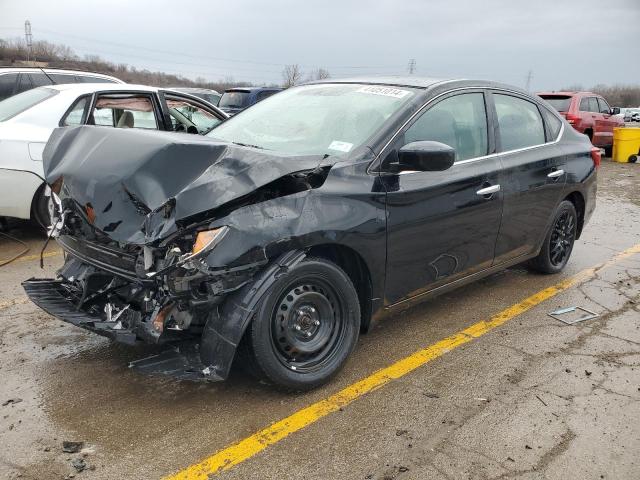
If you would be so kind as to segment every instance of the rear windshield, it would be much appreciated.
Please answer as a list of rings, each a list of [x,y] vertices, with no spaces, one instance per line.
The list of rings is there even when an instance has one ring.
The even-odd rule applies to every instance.
[[[0,102],[0,122],[5,121],[13,117],[39,103],[46,99],[56,95],[58,92],[52,89],[43,87],[29,90],[6,99]]]
[[[570,96],[546,95],[540,95],[540,97],[547,101],[552,106],[559,112],[566,112],[569,110],[572,97]]]
[[[222,96],[219,102],[218,106],[221,108],[242,108],[248,100],[249,92],[233,91],[231,92],[225,92]]]

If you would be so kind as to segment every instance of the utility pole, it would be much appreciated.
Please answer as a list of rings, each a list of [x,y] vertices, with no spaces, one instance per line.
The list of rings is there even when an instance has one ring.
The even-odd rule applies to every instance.
[[[531,70],[529,70],[527,75],[526,78],[526,86],[525,88],[527,92],[530,92],[531,81],[533,78],[533,71]]]
[[[25,37],[27,48],[27,62],[31,61],[30,60],[32,48],[32,39],[31,24],[29,20],[25,20]]]
[[[414,59],[410,59],[408,65],[408,71],[409,75],[412,75],[414,73],[416,65],[416,60]]]

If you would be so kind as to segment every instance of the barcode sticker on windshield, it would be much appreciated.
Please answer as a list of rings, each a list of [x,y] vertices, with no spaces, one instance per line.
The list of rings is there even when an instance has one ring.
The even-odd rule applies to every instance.
[[[372,94],[392,97],[397,98],[402,98],[411,93],[410,91],[406,90],[399,89],[391,87],[379,86],[370,85],[361,88],[356,91],[362,93],[367,93]]]
[[[340,141],[332,141],[330,145],[329,144],[328,149],[333,150],[344,152],[349,152],[353,146],[353,144],[351,143]]]

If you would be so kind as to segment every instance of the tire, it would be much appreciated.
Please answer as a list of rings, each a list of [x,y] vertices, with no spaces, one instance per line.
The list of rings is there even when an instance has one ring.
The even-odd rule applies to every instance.
[[[610,158],[612,157],[613,145],[604,147],[605,155],[606,157]]]
[[[310,390],[327,382],[344,366],[357,341],[360,327],[360,308],[357,293],[349,277],[336,265],[324,259],[308,258],[278,278],[259,303],[245,338],[246,356],[245,366],[254,375],[287,390]]]
[[[48,198],[44,194],[45,189],[43,185],[37,191],[32,202],[32,216],[33,220],[37,223],[46,231],[51,223],[51,219],[49,211],[48,202]]]
[[[545,237],[539,255],[529,262],[529,267],[539,272],[547,274],[553,274],[562,271],[566,265],[571,254],[574,244],[577,231],[577,215],[576,210],[572,202],[564,199],[557,208],[552,223]]]

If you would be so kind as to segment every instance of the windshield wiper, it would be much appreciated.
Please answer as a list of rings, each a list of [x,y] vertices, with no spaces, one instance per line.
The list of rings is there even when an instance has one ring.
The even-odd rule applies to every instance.
[[[232,142],[232,143],[240,146],[253,148],[260,149],[265,149],[265,148],[260,146],[248,144],[237,142]]]

